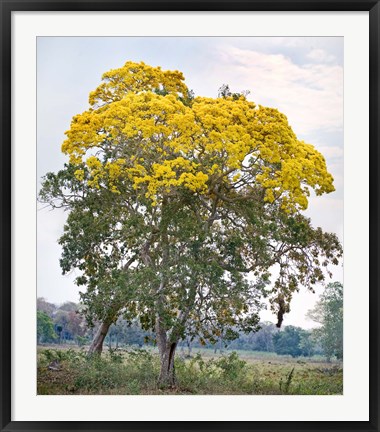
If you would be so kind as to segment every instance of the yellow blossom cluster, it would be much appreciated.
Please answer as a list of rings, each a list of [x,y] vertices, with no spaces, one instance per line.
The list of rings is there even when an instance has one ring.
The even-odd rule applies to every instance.
[[[117,69],[113,69],[103,74],[102,79],[102,84],[94,91],[90,93],[89,102],[92,107],[110,103],[123,99],[126,94],[131,92],[137,93],[157,90],[186,97],[188,89],[184,83],[184,77],[182,73],[178,71],[162,71],[161,67],[153,67],[145,64],[144,62],[136,63],[130,61],[125,63],[123,67]]]
[[[251,187],[261,185],[265,190],[265,200],[271,203],[278,200],[284,209],[290,211],[307,208],[309,189],[313,188],[317,194],[334,191],[333,178],[328,172],[324,158],[313,146],[298,140],[288,123],[286,117],[277,110],[256,105],[243,97],[207,98],[183,99],[189,93],[184,83],[183,73],[166,71],[140,63],[127,62],[122,68],[110,71],[103,75],[103,82],[90,96],[91,108],[73,119],[62,149],[70,158],[70,163],[77,167],[75,177],[80,181],[86,181],[88,186],[96,188],[106,187],[115,193],[121,193],[123,185],[132,188],[157,205],[165,194],[171,194],[182,187],[196,194],[211,195],[216,185],[223,185],[248,194]],[[88,153],[92,154],[84,160]]]

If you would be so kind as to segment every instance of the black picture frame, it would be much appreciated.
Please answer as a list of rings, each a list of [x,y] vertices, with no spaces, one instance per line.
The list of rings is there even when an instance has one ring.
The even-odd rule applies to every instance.
[[[1,172],[1,213],[1,231],[0,268],[1,280],[0,301],[1,309],[0,342],[1,351],[0,362],[1,375],[0,406],[0,423],[1,431],[71,431],[75,430],[92,431],[110,431],[123,430],[130,431],[179,430],[196,431],[223,430],[234,431],[379,431],[379,310],[378,248],[379,242],[378,224],[379,212],[379,150],[379,96],[380,6],[379,1],[337,0],[333,1],[327,0],[239,0],[235,2],[223,0],[156,0],[113,0],[109,1],[83,0],[37,0],[0,0],[1,24],[1,107],[0,118],[1,140],[0,150]],[[47,422],[12,421],[11,416],[12,393],[11,388],[11,301],[12,263],[11,259],[12,243],[12,208],[11,185],[12,163],[11,128],[11,34],[12,30],[11,15],[14,11],[172,11],[175,10],[200,11],[369,11],[369,52],[370,116],[369,120],[370,142],[369,178],[370,190],[370,254],[369,267],[370,283],[369,292],[370,368],[369,422],[328,422],[324,421],[312,422],[293,421],[289,422],[147,422],[99,422],[93,421],[79,422],[67,421]]]

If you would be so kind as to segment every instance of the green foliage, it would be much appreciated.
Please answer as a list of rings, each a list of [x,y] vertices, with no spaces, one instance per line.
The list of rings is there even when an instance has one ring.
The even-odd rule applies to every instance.
[[[119,364],[123,363],[123,354],[117,349],[112,349],[110,346],[108,352],[110,360],[113,363],[119,363]]]
[[[89,341],[87,337],[82,337],[84,336],[77,335],[76,338],[77,343],[79,347],[82,347],[86,345]]]
[[[290,387],[293,377],[295,368],[293,367],[291,371],[287,374],[285,381],[282,380],[282,377],[279,384],[280,388],[280,391],[286,394],[288,394],[290,389]]]
[[[119,386],[121,379],[127,379],[124,372],[124,369],[120,363],[107,359],[103,359],[98,356],[92,356],[85,361],[78,365],[78,371],[80,372],[77,376],[74,382],[74,386],[88,392],[99,392],[103,389],[111,390]]]
[[[222,356],[216,359],[213,358],[206,360],[198,353],[194,358],[187,362],[178,358],[176,362],[177,374],[180,385],[187,389],[191,390],[191,392],[196,391],[196,388],[205,390],[209,389],[212,393],[213,389],[219,389],[215,392],[226,393],[229,391],[233,394],[238,393],[246,386],[246,380],[249,369],[246,362],[240,358],[235,351],[230,354]]]
[[[107,356],[103,357],[86,355],[83,351],[71,350],[55,350],[47,349],[40,352],[39,361],[39,374],[43,375],[47,365],[53,360],[57,360],[62,364],[63,368],[62,374],[66,373],[66,377],[69,378],[63,390],[65,393],[92,394],[112,394],[115,389],[123,389],[124,394],[139,394],[147,388],[156,388],[156,383],[159,363],[158,358],[154,357],[149,353],[143,350],[122,351],[110,350]],[[59,374],[62,372],[54,372]]]
[[[311,356],[313,347],[310,337],[310,333],[306,331],[301,328],[292,326],[287,326],[282,330],[273,335],[273,340],[274,350],[277,354],[284,355],[290,355],[293,357],[302,356],[300,355]]]
[[[129,321],[123,318],[124,317],[119,317],[115,323],[111,325],[106,338],[106,342],[110,345],[113,343],[115,346],[124,345],[136,345],[141,347],[152,339],[154,339],[154,333],[144,330],[140,324],[137,320]]]
[[[343,359],[343,285],[339,282],[334,282],[327,285],[319,301],[316,305],[314,309],[308,312],[308,316],[316,322],[321,323],[321,327],[315,330],[315,337],[320,343],[327,360],[335,357],[340,360]]]
[[[299,347],[303,356],[307,356],[308,357],[312,356],[314,353],[318,352],[318,345],[313,334],[313,331],[308,331],[304,330],[300,332],[300,336]]]
[[[150,387],[156,388],[157,384],[157,378],[159,370],[159,360],[157,356],[153,356],[152,353],[144,349],[135,349],[131,350],[128,350],[128,359],[127,359],[131,374],[134,380],[138,381],[145,389]]]
[[[52,342],[56,340],[56,336],[52,319],[43,311],[37,311],[37,340],[41,343]]]
[[[66,350],[58,349],[46,349],[41,351],[41,355],[45,362],[49,363],[53,361],[66,362],[72,364],[77,364],[81,362],[87,358],[87,355],[83,351],[79,351],[70,349]]]
[[[54,335],[47,338],[42,335],[42,338],[38,338],[38,343],[48,342],[51,343],[57,343],[76,342],[78,346],[82,346],[88,342],[87,328],[81,311],[81,305],[71,302],[66,302],[59,306],[53,304],[48,302],[43,298],[37,298],[37,318],[39,327],[38,330],[43,333],[43,319],[47,322],[51,322],[53,326],[53,331]],[[46,326],[45,331],[49,331]],[[48,320],[45,315],[49,316]]]
[[[243,360],[241,360],[236,352],[233,352],[227,356],[222,357],[215,362],[216,366],[222,370],[222,375],[226,378],[230,380],[236,380],[240,376],[241,376],[246,367],[246,362]]]

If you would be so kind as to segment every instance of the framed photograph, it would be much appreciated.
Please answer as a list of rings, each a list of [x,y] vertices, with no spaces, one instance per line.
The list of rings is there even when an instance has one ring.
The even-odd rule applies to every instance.
[[[123,1],[98,2],[1,0],[1,164],[1,430],[207,430],[379,430],[378,281],[379,5],[378,1],[292,2],[279,1],[223,3]]]

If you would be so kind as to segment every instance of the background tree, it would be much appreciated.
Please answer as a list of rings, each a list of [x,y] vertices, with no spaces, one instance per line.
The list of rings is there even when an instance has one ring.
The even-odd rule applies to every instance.
[[[252,349],[258,351],[270,352],[274,352],[273,336],[278,330],[274,324],[268,322],[264,323],[260,323],[260,330],[256,333],[252,335]]]
[[[121,315],[115,323],[111,325],[110,329],[107,335],[106,341],[107,341],[109,346],[117,349],[121,343],[121,345],[132,345],[140,347],[150,342],[151,344],[154,339],[153,334],[142,329],[140,324],[137,320],[131,321],[127,321]]]
[[[44,298],[40,297],[38,298],[37,299],[37,310],[40,311],[45,312],[48,316],[52,317],[57,308],[57,306],[51,303],[47,302]]]
[[[256,332],[252,332],[247,334],[240,332],[238,338],[228,343],[228,350],[247,350],[269,352],[274,352],[273,339],[273,335],[279,331],[275,324],[268,322],[259,322],[259,328]]]
[[[82,343],[82,339],[85,335],[87,330],[85,322],[82,315],[77,311],[79,310],[68,311],[68,322],[66,328],[67,330],[70,334],[72,339],[78,342],[78,343]]]
[[[277,354],[282,355],[290,355],[293,357],[295,357],[303,355],[303,351],[300,345],[302,338],[304,330],[298,327],[292,326],[287,326],[282,330],[273,335],[273,340],[274,350]]]
[[[305,356],[309,357],[317,353],[319,349],[317,341],[316,341],[312,331],[303,330],[300,335],[300,340],[299,345],[302,355]]]
[[[324,270],[330,263],[337,264],[342,249],[336,236],[314,228],[300,212],[306,209],[311,188],[319,195],[335,190],[323,156],[310,145],[298,140],[283,114],[274,109],[257,106],[243,95],[224,89],[218,99],[194,97],[184,84],[182,74],[128,61],[122,68],[103,74],[103,82],[90,96],[90,109],[74,117],[62,149],[69,157],[69,163],[57,174],[48,173],[40,197],[54,206],[65,206],[70,213],[61,242],[64,251],[61,265],[64,271],[79,267],[83,274],[76,281],[88,289],[82,296],[87,316],[102,321],[100,343],[121,312],[127,320],[138,317],[144,329],[154,329],[161,359],[160,385],[175,384],[174,355],[179,341],[189,335],[214,342],[224,328],[224,340],[236,338],[239,330],[250,332],[257,329],[262,296],[268,297],[281,325],[293,294],[301,285],[309,289],[325,278]],[[268,289],[270,273],[276,267],[280,276]]]
[[[37,313],[37,339],[38,343],[42,343],[53,342],[56,340],[56,334],[54,330],[53,320],[44,312],[39,310]]]
[[[339,282],[328,283],[315,308],[308,312],[308,317],[322,326],[316,329],[315,330],[315,336],[320,343],[324,353],[328,360],[335,356],[338,359],[343,359],[343,285]]]
[[[59,306],[59,310],[67,312],[75,312],[78,310],[78,306],[76,303],[69,301],[68,301]]]
[[[57,310],[57,311],[54,315],[53,322],[54,320],[54,325],[59,337],[59,343],[64,343],[68,340],[72,339],[71,333],[69,332],[68,328],[70,321],[70,317],[69,312],[61,310]]]

